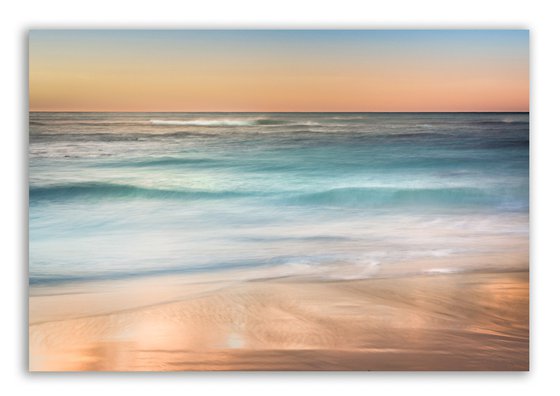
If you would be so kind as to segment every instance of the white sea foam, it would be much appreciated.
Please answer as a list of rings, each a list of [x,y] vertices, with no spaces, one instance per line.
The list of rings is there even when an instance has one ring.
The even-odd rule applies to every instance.
[[[206,119],[184,120],[165,120],[153,119],[149,121],[153,125],[159,125],[166,126],[164,125],[175,126],[246,126],[257,125],[257,120],[252,120],[222,119]]]
[[[427,274],[450,274],[454,273],[461,272],[461,269],[459,268],[432,268],[434,269],[430,269],[423,271]]]
[[[368,257],[356,258],[351,261],[346,262],[338,260],[321,262],[307,259],[303,259],[266,268],[262,268],[252,271],[245,272],[245,279],[258,279],[282,277],[309,277],[326,280],[352,280],[367,279],[373,277],[378,273],[380,266],[380,262]]]

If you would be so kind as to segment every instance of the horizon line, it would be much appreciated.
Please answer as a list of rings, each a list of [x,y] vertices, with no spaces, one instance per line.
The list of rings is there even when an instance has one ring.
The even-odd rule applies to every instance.
[[[354,113],[371,114],[394,113],[415,113],[419,114],[426,113],[479,113],[530,113],[530,110],[521,111],[517,110],[495,111],[111,111],[107,110],[97,111],[90,111],[86,110],[82,111],[71,110],[73,111],[61,110],[29,110],[28,113],[171,113],[180,113],[191,114],[195,113],[200,114],[209,113],[207,114],[226,113],[230,114],[233,113],[243,114],[250,113],[254,114],[257,113],[267,114],[272,113],[283,113],[287,114],[294,113],[316,113],[320,114],[339,113]]]

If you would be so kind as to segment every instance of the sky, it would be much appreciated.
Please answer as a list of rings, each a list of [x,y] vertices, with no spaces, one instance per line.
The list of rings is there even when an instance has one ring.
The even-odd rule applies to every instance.
[[[529,32],[524,30],[131,30],[32,30],[29,34],[29,89],[30,111],[67,111],[242,112],[322,112],[529,111]]]

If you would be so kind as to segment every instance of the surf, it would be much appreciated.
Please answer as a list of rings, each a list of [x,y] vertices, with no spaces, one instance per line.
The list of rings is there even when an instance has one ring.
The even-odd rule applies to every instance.
[[[247,193],[235,191],[218,191],[186,189],[182,190],[172,189],[163,189],[151,188],[122,184],[98,182],[84,182],[82,183],[73,183],[36,187],[30,187],[29,192],[30,202],[49,201],[60,201],[85,198],[106,199],[117,199],[121,198],[130,199],[134,198],[155,199],[163,200],[170,199],[192,200],[199,199],[221,199],[247,196]]]

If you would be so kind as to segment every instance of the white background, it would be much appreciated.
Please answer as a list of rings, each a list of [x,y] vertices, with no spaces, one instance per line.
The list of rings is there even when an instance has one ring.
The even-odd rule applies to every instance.
[[[410,1],[388,0],[383,2],[367,1],[242,0],[224,1],[203,0],[199,2],[179,1],[58,0],[30,1],[2,1],[1,10],[0,112],[1,205],[1,287],[0,388],[3,394],[79,395],[122,394],[128,395],[211,394],[285,395],[290,394],[331,395],[369,394],[396,395],[521,395],[560,394],[559,374],[560,300],[559,220],[560,150],[559,130],[560,120],[559,80],[560,64],[560,14],[553,1],[511,1],[473,0],[463,2],[427,0]],[[126,373],[30,374],[26,372],[27,336],[26,308],[27,260],[27,71],[26,42],[28,29],[41,27],[108,28],[392,28],[527,28],[531,30],[531,367],[530,373],[192,373]]]

